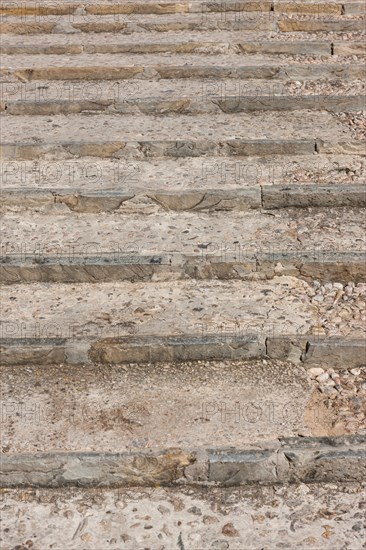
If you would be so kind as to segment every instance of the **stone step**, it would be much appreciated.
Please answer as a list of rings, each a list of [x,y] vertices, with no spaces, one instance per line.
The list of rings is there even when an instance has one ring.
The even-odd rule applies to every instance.
[[[173,36],[169,34],[149,32],[126,35],[119,33],[85,33],[75,34],[71,37],[67,34],[44,34],[37,36],[36,44],[33,36],[24,35],[20,45],[18,35],[8,35],[0,46],[0,53],[10,55],[63,55],[114,53],[127,54],[165,53],[180,54],[195,54],[202,55],[232,53],[239,55],[281,55],[312,56],[328,57],[332,55],[348,56],[353,55],[365,55],[366,47],[364,41],[340,40],[334,37],[334,33],[323,34],[320,39],[310,34],[300,40],[298,35],[275,36],[269,32],[257,32],[254,39],[253,33],[242,31],[231,31],[229,37],[226,32],[212,30],[208,32],[203,31],[197,32],[174,32]]]
[[[1,150],[3,160],[33,159],[58,160],[79,157],[120,158],[137,159],[169,157],[226,156],[280,155],[355,154],[363,155],[365,151],[364,141],[356,139],[349,123],[336,114],[323,111],[313,112],[299,110],[286,114],[278,112],[237,113],[235,117],[222,113],[213,118],[210,114],[195,117],[179,115],[165,118],[162,126],[160,118],[148,115],[116,117],[111,114],[97,114],[86,117],[80,114],[66,116],[56,115],[51,118],[39,115],[33,116],[3,117],[2,129],[7,141],[2,143]],[[19,138],[19,128],[21,128],[21,142]],[[179,126],[179,137],[175,130]],[[107,140],[100,136],[108,136]]]
[[[19,6],[10,3],[2,6],[0,12],[4,16],[9,15],[21,17],[55,15],[59,16],[66,15],[113,15],[123,14],[127,15],[154,14],[158,15],[175,14],[200,13],[204,16],[211,13],[220,13],[221,15],[232,12],[236,13],[255,12],[259,14],[272,14],[298,15],[302,14],[309,15],[350,15],[366,13],[362,2],[322,2],[318,3],[300,2],[294,4],[282,1],[248,2],[243,1],[239,2],[229,1],[224,3],[208,2],[165,2],[148,2],[110,3],[103,2],[93,3],[66,3],[59,5],[45,2],[41,3],[24,2]]]
[[[40,283],[7,285],[2,288],[2,334],[5,342],[2,351],[2,361],[11,364],[34,361],[84,363],[92,357],[90,347],[102,340],[109,344],[110,339],[121,338],[132,336],[136,343],[151,337],[183,338],[179,353],[191,354],[190,359],[212,359],[226,357],[234,360],[236,353],[231,345],[220,351],[208,341],[201,356],[197,357],[197,346],[191,349],[184,337],[190,340],[193,333],[205,339],[207,335],[222,333],[280,337],[284,334],[295,335],[303,341],[318,335],[330,338],[330,350],[334,349],[333,338],[364,339],[365,297],[365,284],[349,282],[346,290],[338,284],[321,287],[318,281],[312,285],[294,276],[279,276],[267,281],[173,279],[167,282],[163,275],[161,282],[157,276],[147,284],[144,280],[91,283],[68,284]],[[238,348],[239,358],[249,352],[248,359],[262,355],[264,339],[254,339],[246,350],[247,340]],[[49,348],[43,345],[43,338],[67,339],[65,348],[61,339]],[[364,363],[364,354],[357,349],[353,361]],[[39,341],[38,352],[27,345]],[[162,273],[170,268],[161,263]],[[156,346],[156,352],[161,351],[161,341]],[[58,349],[62,359],[55,359]],[[117,363],[122,360],[117,349]],[[127,350],[127,360],[132,354]],[[301,351],[295,355],[298,361]],[[284,354],[283,346],[279,353]]]
[[[165,212],[156,207],[143,213],[130,213],[127,217],[120,213],[91,213],[87,215],[69,211],[64,205],[56,205],[57,209],[45,209],[45,211],[9,212],[3,215],[1,227],[2,242],[1,257],[3,262],[12,262],[14,257],[36,269],[45,268],[56,260],[66,265],[79,262],[84,259],[85,264],[138,262],[139,258],[146,257],[145,263],[149,264],[151,257],[165,259],[165,263],[145,267],[168,272],[180,263],[182,256],[190,259],[203,269],[210,259],[220,263],[241,262],[249,262],[260,256],[279,261],[312,258],[321,262],[327,257],[362,253],[365,249],[365,221],[363,208],[335,208],[328,206],[323,208],[268,210],[261,211]],[[352,280],[345,271],[341,281]],[[323,281],[329,274],[325,273],[320,276]],[[238,272],[237,276],[245,276],[245,272]],[[339,265],[339,278],[343,274]]]
[[[274,360],[282,362],[291,361],[291,365],[303,366],[311,372],[323,372],[332,365],[330,372],[350,368],[358,372],[365,367],[366,347],[364,338],[349,338],[291,334],[291,329],[283,336],[266,336],[266,330],[258,331],[256,326],[248,325],[244,331],[227,332],[228,325],[219,327],[220,332],[200,336],[189,334],[178,336],[157,337],[148,335],[136,337],[111,337],[99,339],[96,335],[87,337],[85,327],[82,333],[76,334],[76,325],[70,328],[71,337],[63,338],[26,337],[24,324],[19,338],[0,338],[0,345],[3,366],[17,366],[22,365],[46,367],[53,365],[83,367],[95,364],[97,367],[128,364],[131,368],[138,364],[158,365],[162,362],[169,362],[172,371],[182,362],[190,361],[199,364],[203,361],[257,361],[261,360],[265,363]],[[48,333],[61,327],[55,323],[51,323],[46,327],[36,327]],[[16,324],[1,326],[14,334]],[[331,399],[336,397],[334,391],[324,392],[332,395]],[[267,332],[274,332],[273,327],[269,327]]]
[[[9,459],[23,453],[56,452],[97,452],[102,449],[106,452],[138,452],[141,447],[147,452],[178,447],[193,449],[217,448],[233,446],[239,448],[280,437],[296,436],[299,432],[311,434],[305,420],[312,414],[312,427],[324,422],[320,410],[308,410],[314,388],[309,374],[304,367],[269,359],[242,361],[187,362],[178,364],[170,361],[153,365],[131,361],[129,366],[84,365],[82,378],[78,368],[64,365],[61,373],[59,365],[37,366],[33,363],[16,368],[3,367],[1,372],[2,386],[2,445],[8,446]],[[42,374],[42,385],[29,390],[29,374],[35,380]],[[16,400],[11,390],[17,381]],[[31,424],[32,410],[39,416]],[[21,403],[26,404],[21,412]]]
[[[230,52],[240,55],[256,54],[275,55],[309,55],[332,56],[332,48],[337,47],[330,42],[312,42],[308,41],[296,42],[273,41],[264,43],[243,42],[241,35],[237,38],[241,41],[234,42],[232,36],[231,41],[223,41],[222,33],[217,33],[219,40],[215,41],[215,33],[208,34],[206,42],[195,34],[196,40],[189,40],[189,33],[183,33],[184,40],[177,42],[167,41],[167,37],[163,35],[164,41],[142,43],[123,36],[117,41],[115,35],[100,35],[98,43],[93,36],[87,36],[88,40],[82,39],[78,34],[74,37],[72,43],[64,44],[64,37],[60,35],[44,35],[48,42],[42,44],[37,39],[37,44],[32,43],[19,45],[19,43],[13,44],[7,39],[7,43],[0,46],[1,55],[67,55],[90,54],[145,54],[149,53],[194,54],[214,54]],[[345,55],[365,54],[365,46],[361,43],[350,44],[344,51]],[[126,38],[123,42],[121,38]]]
[[[299,548],[310,542],[327,550],[349,545],[356,548],[363,544],[362,522],[359,517],[354,518],[355,510],[363,509],[365,484],[361,481],[352,481],[343,484],[333,483],[322,483],[312,480],[306,484],[297,482],[289,484],[226,486],[210,487],[203,481],[198,481],[195,485],[166,487],[154,485],[150,487],[122,487],[110,488],[61,485],[57,488],[22,488],[4,489],[2,493],[2,516],[4,527],[4,546],[11,548],[15,541],[40,539],[45,547],[50,547],[62,532],[62,550],[74,550],[78,548],[109,548],[117,550],[122,546],[128,550],[140,548],[142,540],[145,547],[160,548],[156,543],[162,539],[167,547],[173,549],[178,540],[181,548],[192,548],[196,547],[208,549],[276,547],[280,544]],[[302,529],[296,528],[298,520],[294,519],[293,530],[289,529],[289,519],[297,513],[300,501],[303,507],[311,511],[313,521]],[[37,532],[28,512],[31,507],[33,515],[43,519],[37,525]],[[326,441],[327,453],[329,443],[333,444],[333,458],[338,455],[336,439]],[[324,525],[324,511],[330,507],[331,516]],[[351,447],[355,444],[348,440],[338,444]],[[329,541],[321,535],[326,533],[332,533]],[[20,526],[19,517],[27,518]],[[334,461],[328,472],[333,471]]]
[[[0,31],[5,34],[43,34],[104,33],[108,32],[128,34],[135,33],[154,32],[201,31],[216,30],[256,32],[293,33],[342,33],[347,32],[356,34],[364,32],[364,20],[358,12],[345,17],[341,16],[321,14],[309,14],[299,18],[294,13],[287,17],[285,13],[268,13],[252,12],[244,13],[227,12],[225,13],[191,13],[164,15],[145,15],[133,13],[127,14],[103,15],[90,14],[80,15],[73,14],[67,15],[45,15],[35,16],[31,14],[22,16],[4,15],[0,26]]]
[[[302,15],[320,16],[327,15],[363,15],[366,10],[364,4],[360,2],[299,2],[295,4],[282,1],[248,2],[239,2],[229,1],[224,3],[181,2],[149,2],[109,3],[104,2],[92,3],[67,3],[60,5],[48,2],[39,3],[25,2],[18,6],[11,3],[1,6],[0,13],[5,17],[10,16],[19,16],[23,18],[30,16],[40,17],[45,16],[82,15],[86,17],[96,15],[145,15],[152,14],[159,15],[176,14],[199,13],[204,17],[210,14],[218,13],[222,16],[231,12],[244,14],[248,12],[247,17],[250,17],[250,13],[276,15],[276,13],[287,16]]]
[[[1,210],[19,211],[23,209],[34,209],[52,213],[64,213],[64,209],[53,208],[55,204],[64,204],[70,211],[86,213],[111,212],[117,211],[122,214],[141,213],[151,212],[156,205],[167,211],[236,211],[255,209],[307,208],[312,207],[318,208],[337,207],[360,208],[366,206],[366,186],[357,184],[337,185],[304,184],[298,185],[293,184],[288,186],[273,185],[239,188],[229,190],[200,188],[175,191],[157,190],[149,192],[131,188],[118,191],[114,188],[101,191],[94,190],[49,188],[45,189],[2,188],[0,203]]]
[[[135,160],[112,158],[88,157],[52,160],[17,160],[3,161],[0,165],[0,182],[4,193],[0,197],[3,207],[13,207],[18,192],[24,201],[18,204],[18,208],[35,206],[49,205],[55,195],[75,193],[86,197],[94,193],[114,191],[123,195],[140,195],[181,192],[185,195],[190,191],[194,193],[200,190],[238,191],[239,186],[244,191],[249,187],[273,185],[280,186],[305,185],[363,185],[366,180],[366,158],[355,154],[324,154],[319,153],[304,155],[280,155],[246,156],[240,159],[231,157],[196,157]],[[77,208],[78,202],[67,201],[70,208]],[[342,190],[340,197],[345,196]],[[12,199],[11,191],[15,191]],[[334,193],[331,200],[335,200]]]
[[[0,155],[3,160],[8,161],[47,159],[51,161],[56,161],[84,157],[95,157],[99,158],[140,160],[158,158],[165,158],[208,157],[213,158],[242,157],[277,155],[314,155],[318,152],[331,155],[335,154],[364,155],[365,148],[364,141],[349,139],[345,139],[338,141],[297,139],[281,140],[273,139],[233,139],[223,140],[219,142],[203,140],[173,140],[105,141],[59,141],[52,143],[17,142],[3,142],[0,147]]]
[[[40,261],[41,254],[33,254],[33,259],[25,259],[21,256],[16,256],[0,263],[0,284],[14,284],[40,282],[71,283],[100,283],[116,281],[168,281],[186,279],[209,280],[268,280],[283,275],[294,276],[309,282],[317,280],[325,284],[333,282],[346,284],[351,280],[356,283],[365,282],[366,252],[352,252],[336,253],[319,250],[318,245],[312,250],[261,253],[247,252],[244,258],[230,259],[228,250],[208,257],[184,256],[176,254],[164,255],[126,257],[121,254],[97,254],[89,261],[82,256],[78,257],[75,253],[70,257],[49,256],[44,260]],[[89,251],[93,246],[89,245]]]
[[[67,80],[95,81],[102,80],[124,80],[128,79],[141,80],[180,79],[235,79],[292,80],[296,81],[341,78],[352,80],[363,80],[365,73],[363,61],[348,63],[339,63],[339,58],[317,58],[316,63],[310,62],[304,64],[288,54],[281,57],[259,54],[248,55],[244,57],[235,53],[193,56],[189,54],[174,55],[170,56],[162,54],[132,54],[97,54],[78,54],[70,56],[54,55],[2,55],[0,73],[3,82],[28,82],[36,80],[62,81]]]
[[[63,105],[67,103],[85,105],[91,111],[106,108],[110,105],[119,105],[122,109],[139,101],[146,101],[159,98],[167,106],[172,104],[173,100],[178,102],[177,107],[183,108],[182,99],[194,101],[197,105],[201,102],[201,108],[209,107],[213,101],[225,101],[234,98],[242,104],[246,101],[248,105],[260,108],[258,97],[263,102],[289,100],[289,105],[296,100],[299,104],[304,99],[309,106],[311,98],[316,105],[322,103],[336,106],[338,101],[351,102],[366,94],[366,84],[361,80],[339,81],[335,90],[332,79],[321,79],[296,81],[288,79],[233,79],[175,79],[145,80],[139,79],[84,81],[59,81],[37,80],[26,82],[0,82],[0,107],[3,111],[5,106],[18,102],[18,106],[40,104],[39,109],[48,104]]]
[[[224,99],[202,99],[196,100],[189,97],[172,97],[168,100],[163,97],[159,97],[144,99],[131,99],[121,102],[113,100],[85,101],[69,101],[65,100],[45,101],[7,101],[0,105],[0,111],[5,112],[10,115],[48,115],[90,113],[113,113],[114,115],[137,114],[157,115],[186,114],[193,115],[209,113],[213,114],[268,111],[323,110],[333,112],[345,112],[360,111],[366,107],[366,96],[314,96],[308,97],[286,97],[278,96],[241,99],[236,96],[228,97]]]

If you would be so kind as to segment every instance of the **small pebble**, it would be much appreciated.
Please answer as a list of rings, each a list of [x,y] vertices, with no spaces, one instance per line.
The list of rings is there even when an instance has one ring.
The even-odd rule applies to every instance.
[[[321,383],[325,382],[329,379],[329,375],[328,373],[324,373],[322,374],[317,377],[317,381]]]
[[[361,372],[360,368],[354,368],[350,370],[350,373],[354,376],[359,376]]]
[[[325,370],[319,367],[314,367],[309,369],[309,373],[312,379],[323,374]]]

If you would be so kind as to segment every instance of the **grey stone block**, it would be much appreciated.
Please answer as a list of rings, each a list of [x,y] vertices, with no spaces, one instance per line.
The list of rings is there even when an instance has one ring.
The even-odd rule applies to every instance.
[[[366,185],[307,185],[303,185],[271,186],[262,186],[263,200],[263,207],[269,209],[293,207],[340,207],[344,206],[353,207],[366,207]]]
[[[353,367],[366,366],[366,339],[360,340],[330,338],[323,340],[309,340],[307,347],[301,358],[305,366],[324,365],[328,367],[349,369]]]
[[[89,355],[91,360],[98,363],[122,363],[176,361],[222,359],[250,359],[264,357],[265,353],[265,346],[254,337],[232,337],[225,335],[206,337],[198,337],[186,335],[181,337],[158,337],[122,338],[116,339],[108,338],[94,342],[91,346]]]

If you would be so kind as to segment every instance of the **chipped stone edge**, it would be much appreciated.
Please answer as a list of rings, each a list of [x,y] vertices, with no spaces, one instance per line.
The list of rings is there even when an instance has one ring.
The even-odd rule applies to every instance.
[[[179,254],[124,257],[117,252],[108,254],[101,252],[91,259],[71,253],[60,256],[44,256],[3,254],[0,263],[0,285],[7,285],[40,282],[75,283],[92,283],[121,281],[138,282],[182,280],[186,279],[201,280],[270,280],[277,276],[292,276],[309,282],[316,280],[323,282],[339,282],[346,284],[350,279],[356,284],[366,281],[366,252],[352,252],[336,253],[317,250],[290,251],[286,254],[260,253],[253,251],[241,251],[242,257],[231,259],[231,254],[240,256],[240,252],[225,250],[218,256],[202,249],[201,254],[194,256]]]
[[[247,360],[270,359],[290,362],[309,368],[316,366],[331,366],[336,369],[366,366],[366,339],[330,338],[311,336],[288,335],[281,337],[266,337],[260,338],[256,335],[236,336],[225,334],[214,334],[202,337],[187,334],[180,336],[148,336],[93,339],[87,340],[67,338],[40,339],[12,338],[1,338],[0,343],[1,365],[39,365],[68,364],[72,365],[85,364],[115,364],[172,362],[173,364],[186,361]]]
[[[200,449],[188,450],[178,448],[141,452],[52,452],[3,455],[0,460],[0,488],[43,487],[65,487],[69,486],[88,487],[164,486],[190,485],[215,486],[233,486],[251,484],[277,484],[323,482],[355,482],[364,480],[366,473],[366,436],[342,436],[337,437],[303,438],[286,438],[254,444],[247,449],[237,448]]]
[[[34,189],[14,188],[2,188],[0,199],[0,207],[5,208],[18,207],[27,208],[36,208],[57,204],[64,205],[71,211],[87,213],[110,212],[119,210],[124,211],[124,206],[128,205],[129,201],[133,201],[133,212],[145,209],[147,200],[167,211],[223,211],[257,209],[268,209],[322,207],[366,207],[366,184],[333,184],[329,185],[313,184],[298,184],[280,185],[276,184],[252,186],[228,190],[214,189],[190,189],[175,191],[153,190],[144,192],[132,189],[128,192],[119,192],[112,189],[98,190],[83,190],[75,188]]]

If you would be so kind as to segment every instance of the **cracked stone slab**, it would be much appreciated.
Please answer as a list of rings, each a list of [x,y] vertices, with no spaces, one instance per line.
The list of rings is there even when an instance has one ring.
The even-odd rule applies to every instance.
[[[185,467],[194,461],[194,455],[179,449],[172,449],[163,452],[146,454],[138,453],[126,455],[122,453],[101,453],[78,453],[72,454],[64,453],[44,455],[36,454],[14,457],[2,457],[1,465],[0,484],[7,486],[33,486],[56,487],[63,485],[94,486],[98,485],[111,486],[127,485],[136,486],[167,485],[171,484],[182,476]]]
[[[364,366],[366,365],[366,340],[354,340],[350,342],[340,339],[335,338],[324,341],[310,341],[302,355],[302,361],[308,365],[326,365],[330,364],[338,368],[346,368]]]
[[[301,362],[306,368],[310,368],[320,366],[324,366],[339,369],[347,369],[365,366],[366,362],[366,344],[365,340],[353,338],[349,339],[315,337],[308,337],[310,338],[296,337],[291,338],[287,337],[268,337],[266,341],[266,351],[269,357],[273,359],[289,360],[295,363]]]
[[[111,487],[135,485],[136,486],[169,485],[175,482],[184,483],[184,469],[195,461],[195,453],[177,448],[153,453],[50,453],[24,454],[4,456],[1,461],[1,484],[5,487],[57,487],[70,485]],[[321,438],[311,441],[310,446],[306,446],[306,440],[297,446],[298,438],[284,440],[277,451],[263,448],[259,450],[208,450],[208,473],[206,480],[224,485],[289,483],[330,482],[355,482],[364,480],[366,468],[366,448],[364,438],[344,438],[338,443],[335,438],[325,441]]]
[[[301,442],[297,439],[283,441],[280,449],[264,451],[257,450],[212,452],[209,456],[209,480],[230,485],[259,482],[263,483],[290,482],[327,482],[331,481],[352,482],[363,478],[366,471],[366,452],[365,437],[349,438],[340,438],[339,443],[336,438],[327,440],[322,438],[310,440],[309,445],[306,437]]]

